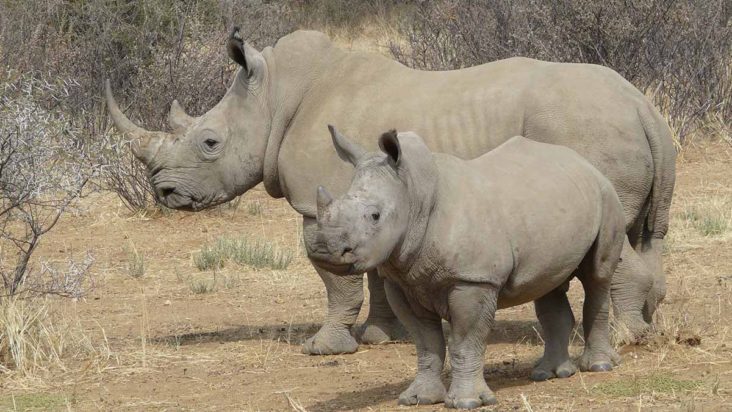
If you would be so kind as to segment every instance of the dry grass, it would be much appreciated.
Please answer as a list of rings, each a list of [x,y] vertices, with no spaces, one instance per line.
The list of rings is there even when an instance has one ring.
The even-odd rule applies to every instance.
[[[106,368],[114,357],[102,328],[101,336],[93,336],[87,332],[80,322],[78,314],[58,309],[57,301],[42,298],[26,299],[7,298],[0,301],[0,376],[5,375],[11,383],[7,388],[46,388],[54,384],[54,380],[48,380],[49,376],[66,375],[87,371],[98,373]],[[20,403],[25,404],[32,401],[20,399]],[[8,401],[0,399],[0,405]],[[16,407],[19,400],[14,400]]]

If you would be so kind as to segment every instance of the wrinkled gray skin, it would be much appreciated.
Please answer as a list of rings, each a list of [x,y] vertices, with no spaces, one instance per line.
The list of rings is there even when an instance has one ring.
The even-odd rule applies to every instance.
[[[586,346],[579,362],[583,371],[608,371],[619,358],[609,342],[608,311],[610,282],[621,254],[625,229],[623,208],[610,182],[579,155],[568,148],[540,143],[517,136],[477,159],[466,161],[449,155],[433,154],[416,134],[388,132],[378,140],[382,152],[369,152],[331,129],[334,144],[342,158],[357,167],[350,187],[344,196],[335,201],[322,186],[318,190],[318,229],[310,258],[338,274],[358,273],[376,268],[386,281],[387,300],[416,343],[418,372],[414,381],[398,400],[405,405],[445,402],[447,407],[472,408],[497,402],[482,376],[486,340],[494,322],[496,309],[533,301],[544,335],[545,353],[530,376],[536,380],[569,376],[576,372],[567,351],[574,320],[566,295],[568,281],[575,276],[582,282],[586,296],[582,315]],[[447,395],[440,379],[445,357],[445,344],[441,328],[441,318],[450,321],[449,351],[453,378]]]
[[[428,72],[413,70],[380,55],[339,50],[321,33],[300,30],[280,39],[274,48],[265,48],[261,53],[245,44],[234,31],[228,43],[229,55],[242,67],[221,102],[201,117],[190,117],[174,102],[169,119],[174,133],[150,132],[139,128],[122,114],[107,87],[108,108],[118,129],[136,139],[132,151],[147,165],[160,202],[171,208],[197,210],[231,199],[263,181],[269,195],[285,198],[303,217],[305,244],[309,247],[315,227],[315,191],[318,184],[327,185],[336,195],[344,192],[353,173],[334,153],[322,129],[331,122],[353,136],[375,136],[390,128],[416,130],[431,149],[465,158],[476,158],[515,135],[571,147],[607,176],[614,185],[624,207],[629,246],[625,250],[611,289],[614,306],[634,332],[643,333],[666,287],[659,257],[668,221],[668,211],[673,187],[675,153],[668,127],[643,94],[610,69],[592,65],[551,63],[522,58],[514,58],[456,71]],[[320,331],[305,343],[303,351],[314,354],[354,352],[358,346],[350,332],[363,302],[363,276],[338,277],[316,266],[328,292],[328,314]],[[363,342],[376,343],[400,337],[400,327],[387,303],[383,283],[373,271],[369,276],[370,312],[360,337]],[[363,140],[362,144],[373,149],[374,141]]]

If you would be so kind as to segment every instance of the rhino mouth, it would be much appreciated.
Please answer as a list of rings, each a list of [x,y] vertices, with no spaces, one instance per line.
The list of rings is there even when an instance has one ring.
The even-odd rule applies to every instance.
[[[353,261],[346,261],[341,258],[337,258],[330,254],[315,251],[317,252],[311,252],[308,256],[313,263],[315,265],[321,268],[337,275],[351,275],[365,272],[358,268],[357,262]]]
[[[168,190],[155,188],[156,200],[161,204],[168,208],[182,211],[197,212],[217,205],[227,201],[226,197],[221,195],[203,196],[197,196],[193,194],[189,194],[178,190]]]

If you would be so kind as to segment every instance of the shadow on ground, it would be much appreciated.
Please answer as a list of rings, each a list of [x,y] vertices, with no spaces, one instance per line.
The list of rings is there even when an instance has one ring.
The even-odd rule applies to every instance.
[[[306,410],[321,411],[334,411],[367,409],[371,407],[385,403],[396,408],[399,394],[409,386],[411,379],[396,383],[391,383],[375,386],[362,390],[339,394],[335,398],[322,401],[306,406]],[[532,364],[523,362],[519,364],[505,365],[501,363],[488,363],[484,365],[484,375],[490,388],[495,392],[500,402],[501,390],[513,387],[529,385],[534,383],[528,379]],[[442,377],[446,388],[449,388],[449,372]]]
[[[218,343],[268,339],[284,342],[294,345],[300,345],[309,337],[316,333],[322,325],[313,323],[300,323],[296,324],[244,325],[236,327],[191,333],[173,334],[153,338],[151,342],[182,346],[209,343]],[[516,320],[498,320],[488,340],[488,344],[503,343],[515,344],[522,343],[537,345],[541,344],[538,335],[539,326],[536,321]],[[354,330],[361,326],[357,325]]]

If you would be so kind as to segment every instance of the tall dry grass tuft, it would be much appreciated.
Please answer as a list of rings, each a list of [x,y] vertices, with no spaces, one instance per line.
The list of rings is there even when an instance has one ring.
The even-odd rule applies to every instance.
[[[78,317],[53,311],[48,299],[42,298],[27,299],[13,298],[0,299],[0,373],[17,375],[21,377],[41,376],[55,370],[65,372],[72,370],[74,365],[79,365],[80,361],[85,361],[85,370],[94,364],[97,370],[103,367],[113,356],[105,337],[101,342],[93,340],[81,327]]]
[[[0,301],[0,367],[5,372],[13,370],[23,373],[32,373],[37,370],[60,365],[64,347],[64,336],[57,330],[53,324],[48,323],[48,307],[40,301],[17,299],[10,298]]]

